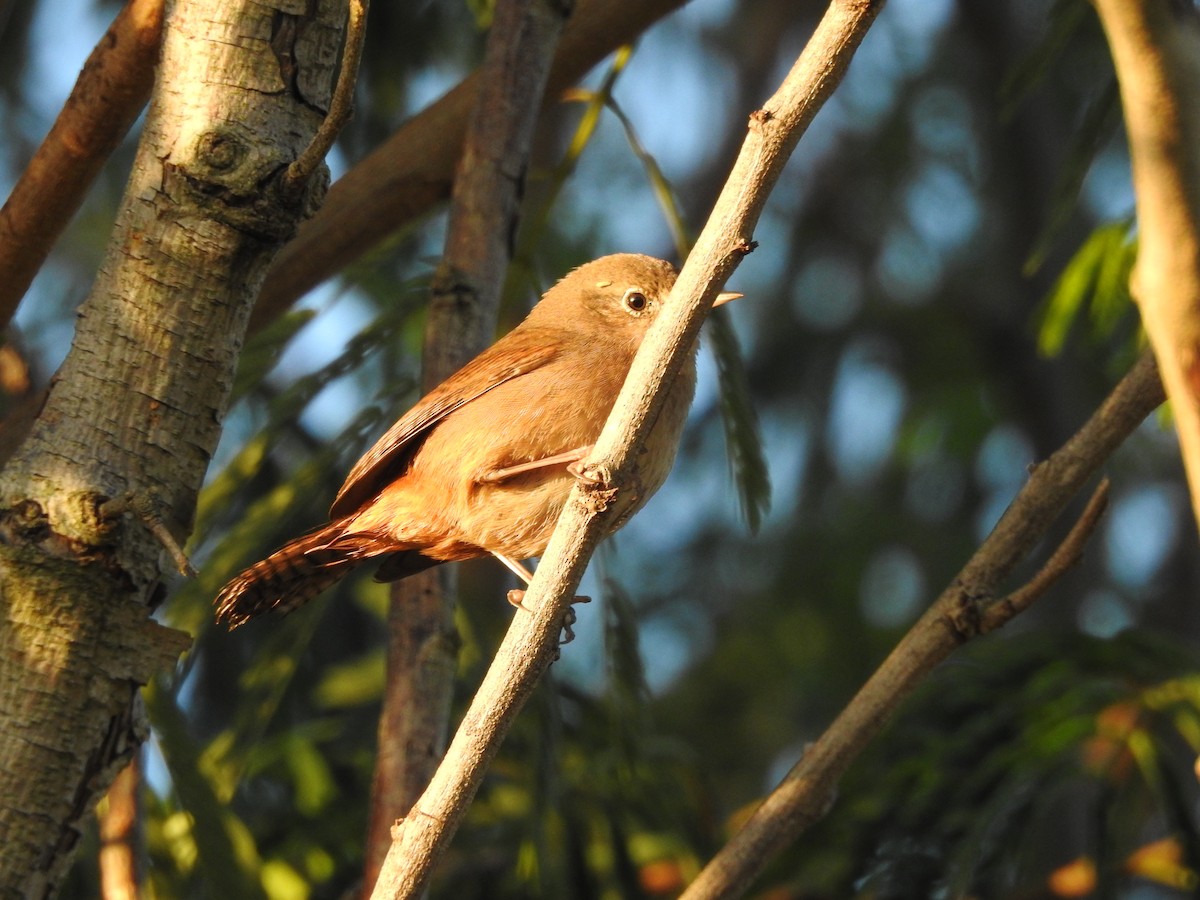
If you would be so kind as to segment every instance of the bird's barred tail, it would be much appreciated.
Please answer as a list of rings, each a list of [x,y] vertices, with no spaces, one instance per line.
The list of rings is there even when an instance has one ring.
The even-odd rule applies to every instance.
[[[290,542],[261,561],[246,569],[224,586],[215,600],[217,618],[234,628],[267,611],[290,612],[312,599],[346,575],[361,558],[352,553],[328,548],[329,543],[341,535],[345,524],[333,523]]]

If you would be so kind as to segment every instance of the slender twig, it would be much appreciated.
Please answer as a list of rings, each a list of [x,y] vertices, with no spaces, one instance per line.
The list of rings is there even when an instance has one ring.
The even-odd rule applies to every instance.
[[[528,162],[551,59],[570,6],[551,0],[501,0],[496,5],[481,71],[484,76],[455,180],[443,260],[435,276],[425,334],[422,381],[429,390],[486,347],[495,331],[504,278],[510,259]],[[445,747],[458,644],[453,625],[455,572],[444,566],[395,583],[390,597],[387,677],[380,726],[364,884],[370,889],[378,878],[391,838],[391,825],[410,808],[431,777]]]
[[[338,135],[353,114],[353,99],[366,31],[365,26],[369,0],[349,0],[344,44],[341,64],[328,111],[307,147],[288,167],[283,179],[285,189],[299,190],[307,181],[332,147]]]
[[[128,512],[133,514],[147,529],[170,555],[179,572],[186,577],[195,577],[197,573],[183,549],[166,523],[165,511],[165,501],[160,492],[152,488],[139,492],[132,492],[105,502],[99,507],[98,514],[103,519],[116,519]]]
[[[989,603],[1000,581],[1021,561],[1075,495],[1127,436],[1164,400],[1153,356],[1147,351],[1076,434],[1035,469],[986,540],[932,606],[911,629],[820,738],[808,747],[802,758],[682,895],[687,900],[735,897],[750,886],[769,860],[829,810],[839,778],[915,686],[957,647],[1015,613],[1018,605],[1035,597],[1050,575],[1039,575],[1025,588],[998,604]],[[1071,538],[1043,572],[1056,573],[1086,536],[1100,512],[1095,498]]]
[[[594,502],[607,474],[618,491],[629,486],[631,463],[653,420],[655,409],[693,341],[722,283],[752,245],[749,237],[768,194],[801,134],[839,81],[882,2],[835,0],[776,95],[752,116],[748,135],[729,179],[670,297],[648,332],[612,414],[597,443],[589,470],[594,489],[576,485],[524,600],[532,612],[516,615],[433,780],[398,830],[384,869],[395,875],[377,886],[376,897],[414,897],[423,889],[441,852],[457,827],[481,781],[487,765],[542,673],[556,657],[558,635],[580,578],[592,551],[623,505]]]
[[[981,636],[997,629],[1028,608],[1062,578],[1068,570],[1080,562],[1086,545],[1107,509],[1111,482],[1106,478],[1101,480],[1080,517],[1067,536],[1034,577],[1015,591],[993,603],[985,604],[980,616],[978,632]]]
[[[150,95],[162,31],[163,0],[129,0],[91,53],[52,128],[22,174],[0,212],[0,333],[4,330],[53,245],[81,203],[97,174],[137,117]]]

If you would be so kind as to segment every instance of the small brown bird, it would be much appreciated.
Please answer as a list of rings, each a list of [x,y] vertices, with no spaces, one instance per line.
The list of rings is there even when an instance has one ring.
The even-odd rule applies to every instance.
[[[232,579],[216,598],[217,616],[234,627],[270,609],[289,611],[312,599],[366,559],[382,558],[377,580],[392,581],[444,562],[494,555],[527,583],[531,577],[520,561],[543,554],[577,473],[573,467],[587,456],[613,406],[648,327],[666,299],[678,273],[670,263],[640,254],[607,255],[572,271],[548,291],[521,324],[430,392],[384,434],[352,469],[332,505],[329,524],[296,539]],[[623,519],[645,503],[667,477],[695,388],[695,346],[667,396],[639,460],[640,495]],[[717,297],[718,304],[742,295],[728,292]]]

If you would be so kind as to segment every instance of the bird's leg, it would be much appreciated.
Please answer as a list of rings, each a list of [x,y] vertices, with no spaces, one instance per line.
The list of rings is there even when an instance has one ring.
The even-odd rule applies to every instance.
[[[544,468],[570,464],[566,467],[575,477],[580,477],[575,471],[576,465],[583,460],[592,448],[592,444],[547,457],[493,470],[478,478],[479,483],[492,484],[500,482],[519,474]]]
[[[494,556],[528,585],[532,581],[533,575],[522,563],[498,552],[492,550]],[[572,627],[576,620],[576,615],[573,609],[569,606],[564,617],[563,628],[564,633],[563,644],[571,642],[574,638]],[[513,606],[523,611],[532,612],[524,603],[525,589],[512,589],[507,594],[507,600]],[[571,599],[571,604],[590,603],[591,597],[577,595]]]
[[[502,563],[512,572],[527,585],[532,581],[533,575],[521,562],[498,552],[492,550],[492,555]],[[508,592],[507,598],[509,603],[518,608],[527,611],[532,611],[522,605],[524,590],[513,590]]]

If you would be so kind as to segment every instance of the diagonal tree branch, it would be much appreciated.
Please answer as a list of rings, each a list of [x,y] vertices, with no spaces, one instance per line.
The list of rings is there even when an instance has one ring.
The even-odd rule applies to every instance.
[[[89,57],[58,118],[0,210],[0,332],[6,327],[57,238],[81,203],[97,173],[129,129],[150,95],[162,30],[163,0],[129,0]]]
[[[1086,527],[1074,534],[1035,580],[1009,597],[994,599],[998,586],[1117,447],[1164,399],[1153,356],[1146,352],[1078,432],[1034,471],[987,539],[933,605],[911,629],[843,711],[682,895],[688,900],[735,897],[748,888],[769,860],[824,815],[833,799],[837,781],[909,693],[936,666],[965,641],[1000,626],[1035,598],[1047,578],[1077,551],[1098,511],[1093,507],[1081,520]]]
[[[749,236],[770,190],[801,134],[844,74],[854,51],[882,5],[882,0],[835,0],[775,96],[751,116],[749,132],[729,179],[665,307],[647,334],[615,407],[597,443],[589,469],[618,490],[618,503],[604,503],[596,488],[575,487],[524,601],[534,612],[516,616],[428,789],[398,828],[373,897],[416,897],[429,879],[434,864],[457,827],[503,737],[538,680],[555,657],[558,635],[575,589],[594,548],[621,509],[621,497],[635,485],[636,451],[650,428],[656,406],[691,345],[722,283],[752,246]]]

